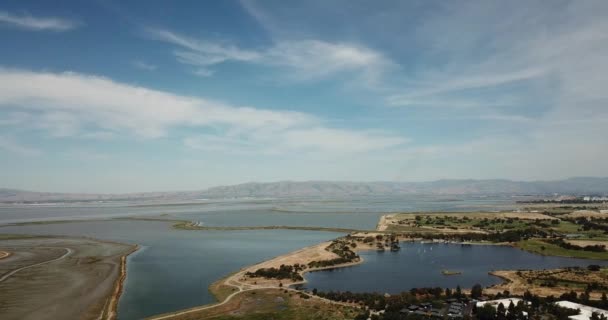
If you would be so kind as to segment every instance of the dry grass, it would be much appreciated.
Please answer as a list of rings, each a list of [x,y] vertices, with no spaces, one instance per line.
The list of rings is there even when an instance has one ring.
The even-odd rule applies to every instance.
[[[286,291],[278,289],[261,289],[259,290],[244,292],[237,295],[227,303],[218,307],[173,317],[170,319],[183,320],[222,319],[288,319],[293,320],[332,319],[338,320],[347,319],[352,319],[357,312],[352,308],[327,303],[316,298],[305,299],[298,294],[292,291]]]
[[[564,240],[567,242],[571,244],[583,247],[587,246],[602,245],[608,247],[608,241],[596,240]]]
[[[567,214],[561,215],[559,216],[562,218],[578,218],[582,217],[587,218],[608,218],[608,213],[600,213],[599,211],[583,210],[578,210]]]
[[[504,278],[505,282],[485,289],[485,292],[494,294],[508,290],[511,294],[518,295],[522,295],[527,291],[540,296],[556,296],[573,291],[580,293],[585,291],[587,284],[597,284],[603,286],[608,286],[608,274],[605,269],[593,272],[586,269],[552,269],[550,270],[536,270],[516,271],[512,270],[506,271],[495,271],[491,274]],[[598,299],[602,296],[600,291],[594,291],[590,294],[592,299]],[[552,286],[543,285],[551,282]]]
[[[259,269],[264,268],[278,268],[282,265],[292,265],[296,264],[307,265],[312,261],[329,260],[337,258],[340,256],[324,249],[332,243],[330,242],[323,242],[323,243],[297,250],[284,255],[279,256],[272,259],[246,268],[242,273],[250,272],[254,272]],[[260,286],[277,286],[281,283],[286,285],[297,283],[289,279],[278,280],[276,279],[252,278],[241,277],[238,282]]]

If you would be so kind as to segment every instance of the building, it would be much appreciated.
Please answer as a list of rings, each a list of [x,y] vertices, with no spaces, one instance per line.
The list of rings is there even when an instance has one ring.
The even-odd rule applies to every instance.
[[[588,306],[568,301],[559,301],[555,303],[555,304],[561,307],[572,309],[579,309],[581,314],[570,316],[568,317],[573,320],[589,320],[593,312],[604,315],[608,318],[608,311]]]

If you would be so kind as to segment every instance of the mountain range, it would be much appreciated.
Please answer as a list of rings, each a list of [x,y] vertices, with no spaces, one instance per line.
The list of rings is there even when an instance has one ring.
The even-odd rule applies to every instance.
[[[254,198],[269,197],[277,198],[292,197],[337,197],[360,196],[392,196],[413,194],[446,195],[547,195],[555,194],[568,195],[608,195],[608,178],[577,177],[562,180],[546,181],[515,181],[502,179],[482,180],[465,179],[461,180],[440,180],[428,182],[354,182],[332,181],[287,181],[260,183],[255,182],[226,186],[220,186],[198,191],[164,192],[154,192],[118,194],[57,193],[28,191],[12,189],[0,189],[0,202],[33,202],[78,201],[161,200],[171,201],[180,200],[242,198],[250,197]]]

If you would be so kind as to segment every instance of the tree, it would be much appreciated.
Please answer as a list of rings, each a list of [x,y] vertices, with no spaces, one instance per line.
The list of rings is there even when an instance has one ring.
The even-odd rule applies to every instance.
[[[506,316],[507,320],[517,320],[517,312],[514,304],[513,301],[511,301],[507,309],[507,311]]]
[[[452,292],[450,288],[446,288],[445,291],[445,296],[449,298],[452,296]]]
[[[458,285],[456,289],[456,291],[454,295],[457,298],[461,298],[462,296],[462,292],[460,286]]]
[[[471,292],[471,298],[476,299],[480,298],[483,294],[483,290],[481,285],[480,284],[476,284],[472,287]]]
[[[506,309],[503,303],[499,303],[496,310],[496,318],[500,320],[502,319],[506,319]]]
[[[489,304],[485,304],[482,308],[477,308],[477,318],[480,320],[492,320],[496,319],[496,311],[493,306]]]

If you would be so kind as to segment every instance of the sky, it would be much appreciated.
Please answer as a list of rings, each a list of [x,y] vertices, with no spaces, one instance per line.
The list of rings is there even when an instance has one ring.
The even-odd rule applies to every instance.
[[[0,2],[0,187],[43,191],[116,193],[148,191],[193,190],[252,181],[308,180],[387,181],[423,181],[466,178],[481,179],[550,180],[576,176],[608,176],[608,1],[527,1],[514,4],[508,1],[436,1],[432,0],[384,1],[318,0],[296,1],[267,0],[261,1],[17,1],[9,0]]]

